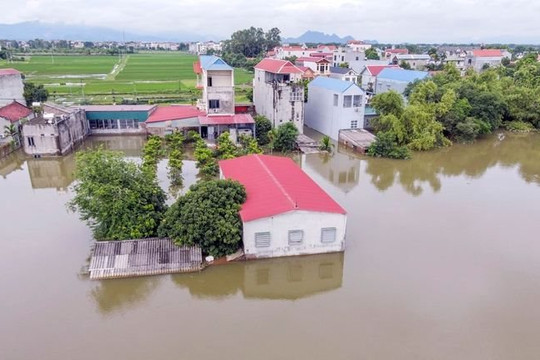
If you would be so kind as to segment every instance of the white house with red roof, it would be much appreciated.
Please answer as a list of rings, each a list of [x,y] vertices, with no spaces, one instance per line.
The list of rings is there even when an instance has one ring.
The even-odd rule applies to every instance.
[[[304,87],[300,82],[305,72],[289,61],[276,59],[265,58],[258,63],[254,68],[253,93],[253,102],[257,113],[263,115],[269,119],[274,127],[276,127],[287,122],[292,122],[296,126],[300,133],[303,133],[304,115]]]
[[[26,104],[23,94],[24,90],[24,86],[22,78],[22,74],[17,70],[9,68],[0,69],[0,106],[6,105],[16,101],[22,104]]]
[[[323,57],[299,57],[295,62],[296,65],[307,67],[313,70],[316,75],[321,75],[326,76],[330,74],[330,61]]]
[[[396,55],[404,55],[409,54],[409,53],[408,49],[404,48],[390,48],[384,50],[384,57],[388,59],[389,59]]]
[[[367,65],[364,69],[360,74],[361,80],[361,87],[367,91],[374,91],[375,86],[379,73],[386,68],[399,68],[399,65]]]
[[[480,72],[486,67],[495,67],[501,65],[503,57],[512,57],[508,52],[504,53],[503,54],[503,50],[497,49],[474,49],[476,50],[467,51],[467,55],[465,59],[465,68],[472,68],[476,71]]]
[[[26,121],[32,118],[34,115],[33,111],[25,106],[15,101],[7,105],[0,107],[0,138],[5,138],[4,129],[8,127],[13,124],[17,133],[16,138],[14,139],[17,144],[19,144],[21,129],[22,131],[22,124]]]
[[[289,158],[265,155],[249,155],[219,162],[221,178],[236,180],[246,188],[247,197],[239,214],[243,224],[243,241],[245,257],[249,259],[335,252],[344,251],[347,218],[345,210],[335,201]]]
[[[354,51],[359,51],[364,52],[368,49],[372,47],[371,44],[364,43],[363,41],[355,40],[351,40],[347,42],[347,47],[351,48]]]
[[[274,57],[277,59],[282,59],[289,58],[295,56],[296,58],[309,56],[310,53],[316,52],[320,51],[316,48],[309,48],[304,44],[300,46],[293,46],[285,45],[278,47],[274,48]]]

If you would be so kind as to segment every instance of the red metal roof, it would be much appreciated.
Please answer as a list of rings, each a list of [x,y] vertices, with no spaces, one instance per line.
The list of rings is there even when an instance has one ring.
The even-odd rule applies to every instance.
[[[32,110],[15,101],[12,102],[12,103],[0,108],[0,117],[5,119],[13,123],[14,123],[22,119],[27,117],[32,114]]]
[[[388,68],[399,68],[399,66],[397,65],[369,65],[367,66],[366,67],[368,71],[369,71],[372,76],[377,76],[383,69]]]
[[[169,106],[157,107],[156,109],[149,117],[146,121],[146,123],[151,123],[167,121],[176,120],[180,120],[190,118],[195,118],[206,114],[193,106],[183,105],[173,105]]]
[[[409,53],[408,49],[404,48],[400,49],[387,49],[384,51],[388,54],[407,54]]]
[[[14,75],[21,74],[18,70],[11,68],[3,68],[5,69],[0,69],[0,76],[9,75]]]
[[[207,115],[199,116],[198,118],[201,125],[220,125],[243,124],[253,124],[254,120],[250,114],[236,114],[232,115]]]
[[[220,161],[219,165],[225,178],[239,181],[246,188],[247,198],[240,212],[241,219],[245,222],[276,215],[295,210],[346,214],[345,210],[335,201],[289,158],[269,155],[249,155],[233,159]]]
[[[258,63],[254,68],[277,74],[283,74],[302,73],[302,71],[289,61],[276,59],[265,58]]]
[[[499,49],[484,49],[482,50],[473,50],[473,56],[478,57],[502,57],[502,51]]]
[[[201,74],[202,72],[200,61],[197,61],[193,63],[193,69],[196,74]]]
[[[329,62],[326,58],[314,57],[300,57],[295,61],[301,62],[305,62],[305,61],[309,62],[313,62],[317,63],[322,62]]]

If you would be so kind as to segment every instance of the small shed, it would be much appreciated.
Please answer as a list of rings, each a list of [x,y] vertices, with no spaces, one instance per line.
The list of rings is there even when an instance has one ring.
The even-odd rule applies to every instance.
[[[90,279],[104,279],[152,275],[199,271],[203,269],[202,252],[198,246],[189,247],[185,246],[181,247],[177,246],[169,238],[150,238],[148,239],[113,241],[100,241],[96,243],[90,261],[89,269]]]
[[[364,154],[367,149],[376,139],[375,135],[364,129],[348,129],[346,130],[340,130],[339,135],[339,143],[344,145],[354,151]]]

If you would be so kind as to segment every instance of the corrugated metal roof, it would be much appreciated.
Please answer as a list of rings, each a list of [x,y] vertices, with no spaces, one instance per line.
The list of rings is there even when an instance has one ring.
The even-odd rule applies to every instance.
[[[240,216],[244,222],[272,216],[291,211],[298,210],[332,213],[346,214],[345,210],[335,201],[289,158],[276,156],[262,155],[250,155],[233,159],[220,161],[219,165],[225,178],[239,181],[246,188],[247,198],[241,209]]]
[[[220,125],[243,124],[253,124],[254,120],[250,114],[237,114],[233,115],[211,115],[199,116],[198,118],[201,125]]]
[[[161,122],[165,121],[187,119],[192,118],[196,118],[201,115],[206,114],[193,106],[185,105],[173,105],[167,106],[159,107],[152,113],[146,122],[148,123]]]
[[[209,70],[233,70],[233,68],[227,64],[224,60],[219,57],[212,55],[201,55],[200,58],[200,64],[201,68],[208,71]]]
[[[83,105],[81,106],[77,106],[77,108],[80,108],[86,111],[105,111],[109,112],[116,111],[145,111],[147,112],[152,110],[158,106],[156,105]]]
[[[317,77],[308,84],[308,87],[316,86],[317,87],[323,88],[337,92],[341,93],[347,90],[352,86],[359,86],[351,82],[338,79],[320,76]]]
[[[0,69],[0,76],[11,75],[17,75],[22,73],[17,70],[12,68],[3,68],[5,69]]]
[[[412,82],[416,80],[423,80],[430,75],[426,72],[420,71],[399,69],[393,68],[385,68],[378,74],[378,79],[384,79],[402,82]]]
[[[32,110],[17,102],[13,100],[13,102],[5,106],[0,108],[0,118],[6,119],[12,123],[14,123],[22,119],[27,117],[32,114]]]
[[[259,69],[268,72],[278,74],[284,74],[303,73],[303,71],[289,61],[277,59],[264,58],[255,67],[255,69]]]

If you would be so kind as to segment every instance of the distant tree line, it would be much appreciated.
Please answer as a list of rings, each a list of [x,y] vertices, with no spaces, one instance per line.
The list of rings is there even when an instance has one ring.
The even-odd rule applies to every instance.
[[[251,70],[266,54],[266,52],[273,49],[281,43],[280,29],[276,28],[272,28],[266,32],[261,28],[250,27],[250,28],[234,32],[229,40],[224,40],[222,51],[222,56],[224,60],[232,66],[245,68]]]

